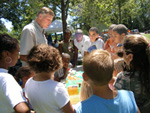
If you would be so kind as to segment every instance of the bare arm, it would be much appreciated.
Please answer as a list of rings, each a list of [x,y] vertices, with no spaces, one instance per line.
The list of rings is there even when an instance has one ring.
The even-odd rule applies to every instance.
[[[14,107],[15,113],[30,113],[30,109],[29,108],[25,102],[22,102],[18,104]]]
[[[88,53],[89,55],[88,51],[84,51],[84,55],[85,57]]]
[[[71,104],[70,101],[62,108],[65,113],[76,113]]]
[[[65,67],[64,74],[63,78],[65,79],[66,78],[68,73],[67,74],[68,70],[68,66],[66,69]]]
[[[75,45],[74,47],[74,64],[75,62],[74,66],[74,68],[77,63],[78,53],[78,49]]]
[[[137,105],[137,113],[140,113],[140,111]]]
[[[62,56],[62,44],[59,44],[59,51]]]

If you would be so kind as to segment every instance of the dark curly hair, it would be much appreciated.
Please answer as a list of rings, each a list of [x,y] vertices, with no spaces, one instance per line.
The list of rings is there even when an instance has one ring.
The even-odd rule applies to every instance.
[[[55,48],[51,46],[49,46],[45,44],[39,44],[41,45],[34,46],[30,51],[27,57],[27,62],[31,69],[37,73],[44,72],[54,72],[61,68],[62,68],[62,58],[58,50]]]
[[[27,77],[29,77],[32,73],[33,71],[29,68],[31,67],[25,66],[21,67],[17,70],[17,72],[15,76],[16,81],[19,82],[21,78],[22,81],[22,78]]]
[[[12,51],[16,50],[19,43],[18,40],[12,37],[7,34],[0,34],[0,60],[2,57],[2,52],[5,51],[14,52]]]

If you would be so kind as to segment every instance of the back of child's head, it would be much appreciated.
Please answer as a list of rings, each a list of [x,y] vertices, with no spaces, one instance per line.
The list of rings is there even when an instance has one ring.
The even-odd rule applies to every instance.
[[[29,77],[28,78],[32,75],[30,74],[33,74],[33,71],[29,68],[31,67],[26,66],[22,66],[24,67],[21,67],[18,69],[15,77],[18,82],[19,82],[20,78],[21,80],[25,77]]]
[[[98,35],[99,33],[98,28],[96,27],[92,27],[88,30],[91,31],[93,31],[97,33]]]
[[[70,55],[67,53],[62,53],[63,66],[65,68],[67,68],[70,62]]]
[[[70,55],[67,53],[62,53],[62,58],[65,58],[70,59]]]
[[[56,71],[61,68],[62,68],[62,58],[58,50],[58,49],[55,48],[51,46],[49,46],[46,44],[39,44],[41,45],[34,46],[30,51],[27,57],[27,62],[31,69],[33,70],[37,73],[44,72],[51,73]]]
[[[124,32],[126,36],[128,31],[128,30],[126,26],[122,24],[117,24],[119,25],[115,25],[112,30],[115,31],[121,35],[122,35]]]
[[[109,26],[109,30],[112,30],[116,25],[117,24],[113,24]]]
[[[84,57],[83,62],[83,69],[85,74],[92,80],[95,85],[99,85],[100,86],[108,84],[109,81],[111,80],[114,67],[114,63],[111,55],[108,51],[100,49],[96,49],[98,50],[94,50],[86,56]]]

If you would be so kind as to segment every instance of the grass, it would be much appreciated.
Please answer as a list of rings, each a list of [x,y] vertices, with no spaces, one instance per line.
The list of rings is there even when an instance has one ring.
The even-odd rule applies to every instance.
[[[150,41],[150,34],[143,34],[141,35],[146,36]]]

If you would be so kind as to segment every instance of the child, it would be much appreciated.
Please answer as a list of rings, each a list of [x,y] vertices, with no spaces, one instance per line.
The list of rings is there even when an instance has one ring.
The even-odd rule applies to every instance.
[[[75,113],[75,112],[71,105],[68,93],[65,87],[62,83],[52,80],[53,76],[54,78],[54,74],[58,69],[62,68],[62,59],[60,54],[58,50],[55,48],[51,46],[49,46],[45,44],[41,44],[41,45],[34,46],[30,51],[27,57],[27,62],[30,68],[35,72],[35,76],[30,78],[27,82],[25,86],[25,92],[26,96],[29,100],[34,110],[38,113],[50,113],[48,112],[57,113],[63,113],[61,112],[70,113]]]
[[[111,80],[111,85],[112,85],[118,73],[123,70],[124,65],[124,61],[119,54],[120,54],[120,51],[122,51],[122,43],[124,39],[127,34],[128,30],[126,26],[122,24],[117,24],[119,25],[115,25],[112,30],[112,35],[114,39],[114,43],[116,44],[115,48],[115,52],[113,56],[114,60],[114,69],[113,76],[113,80]]]
[[[18,61],[20,48],[18,40],[15,38],[11,37],[7,34],[0,34],[0,113],[30,113],[30,110],[25,101],[25,98],[23,96],[21,87],[18,84],[12,75],[8,73],[8,68],[14,66],[17,62]]]
[[[112,35],[112,30],[116,25],[117,24],[113,24],[109,26],[109,28],[108,33],[110,38],[105,42],[105,50],[106,50],[111,53],[114,59],[116,59],[114,57],[116,50],[115,52],[116,45],[114,37]]]
[[[76,112],[77,113],[120,113],[137,113],[138,109],[135,101],[133,93],[131,91],[119,90],[120,91],[113,90],[113,91],[109,88],[108,84],[112,77],[113,70],[113,66],[114,66],[112,57],[110,53],[105,50],[99,49],[101,50],[95,50],[91,52],[91,53],[84,57],[83,62],[83,71],[84,69],[83,77],[84,81],[85,81],[91,86],[93,93],[93,95],[86,100],[78,104],[78,107],[75,108]]]
[[[91,27],[89,30],[89,36],[91,43],[91,45],[88,49],[89,54],[92,50],[97,49],[104,49],[104,42],[101,38],[100,40],[98,30],[96,27]]]
[[[19,84],[20,80],[21,80],[22,84],[21,85],[23,89],[23,94],[26,99],[27,99],[28,105],[32,111],[30,112],[35,113],[32,108],[32,107],[29,102],[29,101],[25,96],[24,88],[26,83],[29,78],[34,76],[35,73],[27,66],[22,66],[24,67],[20,67],[17,71],[15,78]]]
[[[29,79],[29,78],[34,76],[34,72],[27,66],[22,66],[24,67],[20,67],[17,71],[15,78],[17,81],[18,82],[20,82],[21,79],[22,85],[21,83],[23,90],[25,86],[26,81]]]
[[[126,26],[122,24],[119,24],[117,25],[112,29],[113,33],[112,31],[112,36],[113,36],[115,40],[114,40],[117,45],[116,50],[116,57],[114,58],[117,58],[117,53],[120,51],[122,51],[122,43],[124,39],[128,32],[128,30]]]
[[[74,49],[76,49],[73,43],[73,41],[70,41],[71,33],[71,31],[67,29],[66,29],[64,33],[64,40],[59,44],[59,48],[60,54],[64,53],[68,53],[69,54],[71,58],[71,62],[74,68],[77,62],[77,56],[74,55],[74,54],[76,50]]]
[[[62,53],[62,54],[63,68],[59,69],[56,73],[55,71],[54,78],[54,80],[59,82],[63,82],[66,81],[66,78],[68,74],[68,67],[70,60],[70,55],[67,53]]]

